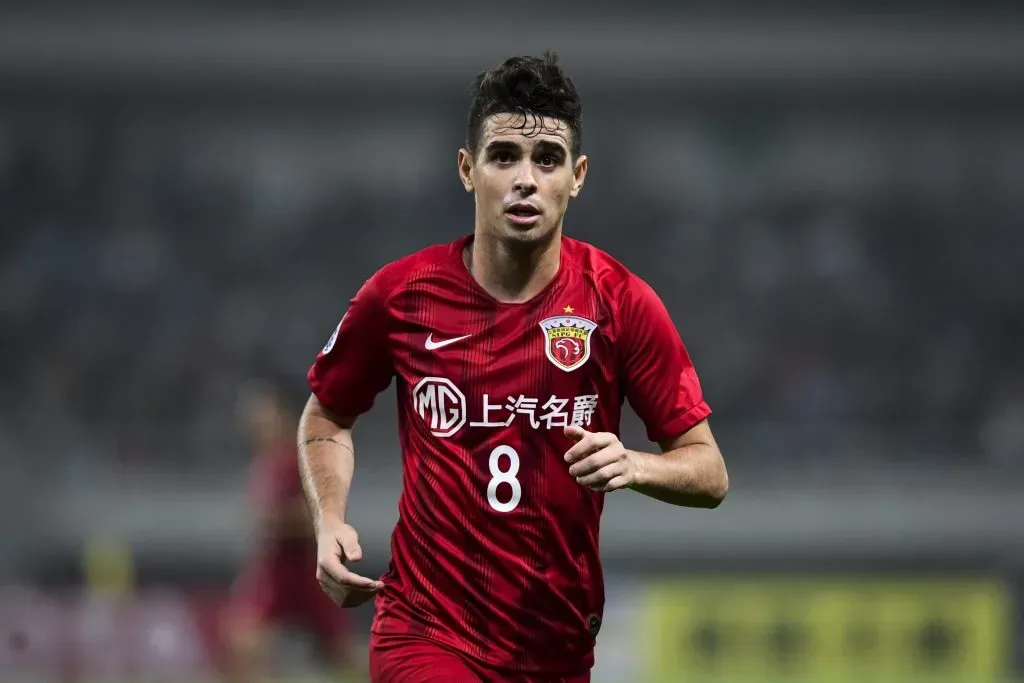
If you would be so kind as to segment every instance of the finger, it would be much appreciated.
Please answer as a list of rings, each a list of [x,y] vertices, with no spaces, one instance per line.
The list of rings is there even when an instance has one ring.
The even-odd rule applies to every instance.
[[[318,579],[318,583],[322,591],[333,601],[337,604],[341,605],[347,592],[335,582],[331,581]]]
[[[628,486],[628,478],[624,475],[620,474],[609,480],[604,486],[602,490],[605,492],[609,492],[625,488]]]
[[[570,462],[579,454],[585,452],[593,434],[577,425],[569,425],[564,428],[565,434],[573,443],[565,455],[565,460]]]
[[[573,441],[579,441],[591,433],[589,432],[578,425],[569,425],[564,428],[564,433],[566,437]]]
[[[354,591],[374,594],[379,591],[382,586],[380,582],[364,577],[353,574],[351,576],[341,580],[328,576],[322,578],[318,577],[318,582],[323,590],[329,595],[335,596],[344,599],[345,596]]]
[[[318,583],[324,592],[332,596],[344,597],[343,596],[347,588],[336,578],[324,572],[318,571],[317,576]]]
[[[363,576],[350,571],[346,570],[344,576],[337,577],[337,581],[343,586],[347,588],[352,588],[376,591],[380,589],[383,585],[380,581]]]
[[[352,575],[352,577],[346,579],[340,580],[330,576],[318,577],[318,582],[323,589],[327,592],[342,595],[352,591],[365,591],[373,593],[379,591],[383,584],[378,581],[357,575]]]
[[[343,564],[339,555],[332,549],[326,552],[321,552],[317,562],[317,575],[318,581],[322,577],[329,577],[337,580],[347,572]]]
[[[329,583],[325,581],[320,581],[319,584],[323,592],[334,602],[340,606],[344,606],[344,603],[348,595],[348,591],[336,584]]]
[[[584,476],[595,472],[612,463],[622,459],[622,454],[620,449],[610,446],[601,449],[576,462],[569,467],[569,472],[572,476],[577,477]]]
[[[349,570],[343,565],[338,557],[329,556],[318,561],[317,580],[331,585],[359,587],[378,589],[380,582],[359,575]]]
[[[580,477],[576,479],[579,484],[586,487],[601,490],[614,478],[624,473],[624,467],[618,462],[616,462],[588,475]]]
[[[585,437],[569,449],[564,456],[565,462],[572,463],[578,461],[599,450],[611,444],[615,439],[614,435],[607,433],[588,433]]]
[[[344,554],[344,559],[350,561],[357,562],[362,559],[362,552],[358,540],[358,536],[354,530],[351,533],[339,535],[337,540]]]
[[[326,595],[336,604],[341,607],[352,607],[363,603],[374,597],[378,593],[375,591],[346,588],[339,588],[327,586],[321,584],[321,587]]]

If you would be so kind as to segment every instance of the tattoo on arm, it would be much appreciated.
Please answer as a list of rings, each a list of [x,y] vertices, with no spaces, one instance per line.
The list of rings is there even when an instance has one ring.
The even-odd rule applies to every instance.
[[[313,443],[322,442],[329,442],[341,446],[347,450],[351,450],[347,445],[338,441],[331,437],[314,437],[299,443],[299,448],[304,447]]]

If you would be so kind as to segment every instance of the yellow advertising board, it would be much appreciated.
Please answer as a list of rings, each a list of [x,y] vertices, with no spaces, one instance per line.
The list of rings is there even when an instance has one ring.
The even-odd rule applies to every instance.
[[[824,683],[903,681],[1002,683],[1009,669],[1012,599],[1003,583],[987,579],[838,578],[789,576],[748,578],[740,577],[674,579],[649,586],[641,616],[643,660],[648,668],[644,680],[655,682],[702,683],[717,681],[802,681]]]

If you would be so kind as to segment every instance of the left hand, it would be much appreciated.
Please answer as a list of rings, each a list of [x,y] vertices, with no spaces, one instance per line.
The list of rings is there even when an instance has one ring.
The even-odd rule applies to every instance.
[[[564,432],[569,439],[576,442],[563,457],[570,466],[569,471],[579,484],[599,492],[607,492],[631,486],[635,482],[637,466],[634,453],[625,449],[618,437],[613,434],[604,432],[593,433],[575,425],[565,427]]]

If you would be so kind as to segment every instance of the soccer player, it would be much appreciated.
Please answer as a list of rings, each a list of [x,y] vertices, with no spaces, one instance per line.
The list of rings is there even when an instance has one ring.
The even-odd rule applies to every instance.
[[[236,582],[224,624],[227,647],[226,672],[230,680],[247,683],[258,681],[271,665],[268,656],[268,636],[274,627],[293,626],[303,628],[316,637],[327,664],[341,668],[347,666],[350,659],[343,616],[315,581],[315,540],[310,529],[310,519],[303,495],[293,438],[296,421],[294,413],[290,412],[284,383],[273,379],[251,381],[240,392],[237,408],[241,428],[252,444],[255,456],[251,467],[249,487],[251,516],[255,523],[256,543],[249,565]]]
[[[362,286],[307,375],[312,393],[299,425],[300,463],[318,537],[318,581],[335,602],[348,607],[376,598],[370,653],[371,677],[378,683],[498,681],[588,681],[605,598],[598,548],[599,522],[606,493],[629,489],[675,505],[714,508],[724,497],[728,484],[725,464],[706,420],[710,414],[688,353],[662,302],[649,286],[600,249],[562,235],[567,202],[581,193],[589,162],[581,152],[581,110],[576,89],[550,53],[542,58],[516,57],[475,78],[465,146],[458,153],[458,173],[464,188],[476,198],[473,235],[425,249],[383,267]],[[404,481],[389,571],[378,579],[360,576],[350,566],[363,557],[356,530],[345,519],[354,466],[353,426],[392,379],[396,379]],[[628,450],[618,439],[621,406],[627,398],[662,453]]]

